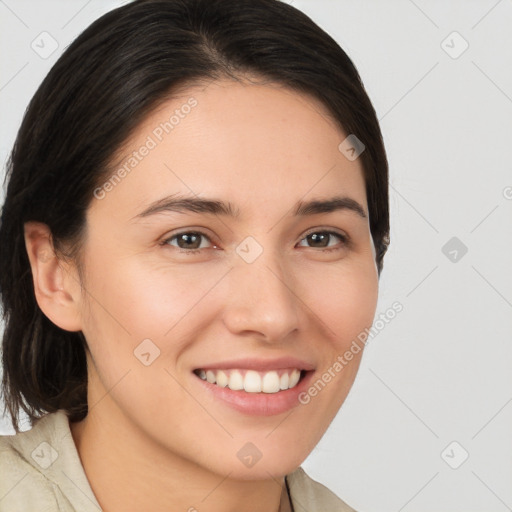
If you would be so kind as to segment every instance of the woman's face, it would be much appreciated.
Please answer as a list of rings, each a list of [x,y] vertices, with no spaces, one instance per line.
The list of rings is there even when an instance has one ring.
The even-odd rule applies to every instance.
[[[116,159],[112,181],[97,190],[87,216],[87,234],[82,256],[85,270],[79,314],[89,349],[89,416],[119,418],[119,430],[137,432],[138,438],[168,455],[233,478],[254,479],[289,473],[307,457],[332,421],[354,381],[362,350],[339,370],[339,362],[359,333],[372,325],[377,300],[378,278],[369,224],[362,165],[359,159],[347,158],[338,147],[348,136],[336,127],[321,104],[309,97],[278,86],[219,81],[189,89],[163,104],[141,124]],[[320,206],[309,202],[326,202],[343,198],[347,200]],[[297,373],[301,369],[301,379],[292,389]],[[316,393],[307,392],[318,380]]]

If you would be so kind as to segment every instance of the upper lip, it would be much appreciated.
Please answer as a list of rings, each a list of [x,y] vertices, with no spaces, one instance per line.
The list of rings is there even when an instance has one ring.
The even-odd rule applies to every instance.
[[[268,371],[289,368],[296,368],[300,370],[314,370],[315,368],[311,363],[294,357],[282,357],[271,359],[255,358],[243,358],[206,364],[196,368],[205,370],[212,369],[248,369],[258,371]]]

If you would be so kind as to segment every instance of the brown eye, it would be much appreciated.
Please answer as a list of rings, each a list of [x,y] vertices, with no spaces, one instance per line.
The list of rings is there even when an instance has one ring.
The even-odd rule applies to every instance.
[[[330,231],[318,231],[309,234],[304,238],[300,241],[302,242],[306,241],[309,247],[315,248],[326,249],[330,250],[335,249],[337,245],[342,246],[346,245],[347,240],[346,237],[336,232]],[[337,244],[336,239],[339,239]]]
[[[200,250],[209,246],[202,243],[205,238],[209,243],[209,238],[205,234],[198,232],[183,232],[174,235],[163,242],[166,244],[185,250]]]

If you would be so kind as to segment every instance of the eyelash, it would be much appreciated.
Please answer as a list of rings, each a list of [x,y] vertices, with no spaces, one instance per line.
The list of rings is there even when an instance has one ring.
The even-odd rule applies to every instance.
[[[337,237],[341,240],[341,245],[333,247],[320,248],[318,252],[330,252],[339,250],[350,245],[350,241],[349,237],[335,231],[329,230],[315,230],[317,231],[312,231],[306,234],[299,242],[306,240],[308,236],[315,234],[333,235]],[[209,236],[202,232],[193,230],[195,231],[183,231],[175,234],[163,240],[159,245],[166,246],[170,245],[169,242],[183,235],[198,235],[205,238],[212,243],[213,243]],[[195,254],[204,250],[205,248],[184,249],[176,246],[171,246],[176,248],[180,253]]]

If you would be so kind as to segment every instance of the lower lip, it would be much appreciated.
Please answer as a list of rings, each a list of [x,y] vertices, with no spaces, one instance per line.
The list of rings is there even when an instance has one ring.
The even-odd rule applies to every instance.
[[[283,413],[301,404],[299,400],[299,395],[307,389],[312,378],[314,371],[307,371],[295,387],[287,390],[280,391],[276,393],[249,393],[242,390],[235,391],[225,387],[221,387],[204,380],[193,373],[194,378],[209,392],[216,398],[222,401],[232,408],[247,415],[254,416],[270,416]]]

